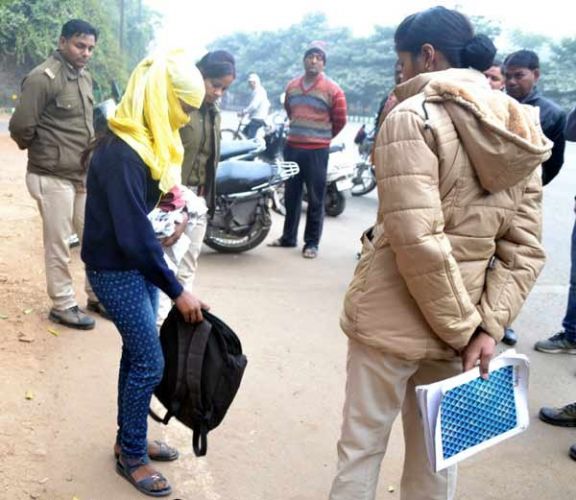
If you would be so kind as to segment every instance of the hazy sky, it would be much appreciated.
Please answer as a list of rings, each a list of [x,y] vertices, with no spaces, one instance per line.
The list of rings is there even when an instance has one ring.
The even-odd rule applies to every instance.
[[[200,52],[206,44],[219,36],[239,31],[267,31],[285,27],[299,22],[305,13],[319,11],[326,13],[330,25],[350,27],[357,36],[369,35],[374,25],[395,26],[406,16],[430,6],[443,5],[453,8],[458,5],[466,14],[476,14],[502,21],[502,25],[555,37],[566,36],[576,36],[576,29],[573,15],[567,8],[568,1],[550,0],[532,7],[528,2],[515,0],[470,0],[450,1],[404,0],[387,2],[381,1],[379,7],[372,7],[375,2],[357,2],[346,0],[291,0],[283,2],[276,0],[204,0],[193,2],[189,0],[143,0],[150,6],[165,15],[164,27],[158,35],[158,44],[172,46],[181,45],[190,47]]]

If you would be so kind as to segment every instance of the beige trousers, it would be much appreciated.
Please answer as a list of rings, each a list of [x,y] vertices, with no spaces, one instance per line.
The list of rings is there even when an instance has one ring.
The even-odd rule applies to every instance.
[[[381,462],[385,454],[392,425],[398,413],[402,411],[405,445],[405,455],[400,498],[404,500],[449,500],[454,498],[456,482],[456,468],[452,467],[438,473],[433,472],[427,457],[421,421],[414,386],[434,382],[460,373],[462,369],[460,359],[449,360],[405,360],[377,350],[353,340],[348,341],[347,378],[341,437],[338,443],[338,468],[330,494],[330,500],[375,500]]]
[[[81,240],[83,232],[86,195],[85,190],[79,191],[71,181],[53,176],[39,175],[28,172],[26,176],[26,185],[31,196],[36,200],[43,222],[43,237],[47,291],[55,309],[64,310],[77,305],[69,266],[70,260],[70,252],[67,239],[75,232]],[[90,300],[97,300],[86,278],[85,283],[86,292]]]
[[[192,291],[194,281],[198,265],[198,261],[207,228],[207,214],[198,218],[195,224],[189,224],[184,233],[189,241],[188,247],[181,256],[171,247],[165,249],[165,260],[170,268],[174,271],[179,282],[187,291]],[[169,313],[173,303],[167,295],[159,290],[159,303],[157,317],[157,325],[160,327]]]

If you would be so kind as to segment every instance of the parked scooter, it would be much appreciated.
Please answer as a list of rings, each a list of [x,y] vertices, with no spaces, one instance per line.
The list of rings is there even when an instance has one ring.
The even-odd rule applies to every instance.
[[[342,152],[346,149],[344,143],[336,145],[331,145],[329,151],[330,152],[327,170],[326,191],[324,206],[325,214],[329,216],[334,217],[341,215],[345,209],[349,193],[353,186],[352,180],[354,173],[354,167],[353,162],[349,161]],[[284,211],[284,186],[278,186],[278,197]],[[303,201],[307,202],[307,194],[306,187],[304,184],[303,195]]]
[[[331,145],[329,149],[329,162],[328,162],[325,203],[325,211],[326,215],[333,217],[341,215],[345,209],[348,195],[353,187],[354,165],[348,160],[343,152],[345,151],[345,144]]]
[[[325,215],[336,217],[344,211],[348,194],[353,187],[352,179],[354,174],[354,165],[344,154],[345,144],[330,145],[329,154],[329,160],[327,174],[327,190],[325,200]],[[283,152],[286,141],[288,129],[286,115],[281,112],[271,116],[264,135],[265,147],[262,151],[255,151],[252,155],[248,154],[243,158],[248,159],[252,158],[268,162],[283,161]],[[283,204],[283,186],[278,186],[278,197]],[[282,214],[286,213],[283,207],[277,206],[277,211]],[[246,141],[234,141],[234,144],[242,143]],[[307,195],[304,191],[304,201]]]
[[[372,163],[371,159],[375,138],[375,129],[367,133],[365,130],[366,125],[362,125],[355,137],[354,141],[357,145],[360,156],[360,161],[356,163],[352,180],[353,186],[350,193],[354,196],[360,196],[368,193],[375,189],[377,184],[374,165]]]

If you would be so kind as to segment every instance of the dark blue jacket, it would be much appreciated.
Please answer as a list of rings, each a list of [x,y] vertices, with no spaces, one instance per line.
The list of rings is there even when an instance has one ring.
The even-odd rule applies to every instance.
[[[541,95],[535,86],[531,93],[519,101],[525,104],[529,104],[540,108],[540,116],[541,126],[545,136],[554,143],[551,156],[547,161],[542,164],[542,180],[544,185],[548,184],[559,172],[564,162],[565,141],[564,132],[566,121],[566,114],[557,104]]]
[[[105,138],[94,152],[88,171],[85,222],[81,256],[89,270],[137,270],[149,281],[155,285],[173,299],[180,295],[183,289],[164,261],[162,248],[146,215],[156,206],[161,194],[157,182],[152,179],[148,168],[134,150],[123,141],[115,136]]]

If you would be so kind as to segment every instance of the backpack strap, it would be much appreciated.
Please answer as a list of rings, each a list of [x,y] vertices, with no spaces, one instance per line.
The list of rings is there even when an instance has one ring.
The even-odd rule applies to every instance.
[[[207,452],[207,435],[208,431],[206,425],[203,423],[199,429],[193,429],[193,439],[192,443],[194,452],[197,457],[205,456]]]
[[[205,351],[212,326],[206,319],[196,326],[188,351],[188,358],[186,380],[188,386],[189,396],[193,403],[194,407],[201,409],[203,412],[203,406],[201,384]],[[206,425],[203,421],[198,428],[193,428],[193,448],[196,456],[202,456],[206,455],[207,449],[207,434],[208,430]]]
[[[172,415],[170,411],[167,412],[164,418],[160,417],[152,408],[149,408],[148,411],[149,416],[154,420],[159,423],[167,424],[170,419]]]
[[[193,346],[194,340],[202,324],[195,326],[193,330],[189,329],[189,325],[184,322],[183,318],[179,315],[177,322],[178,364],[177,365],[178,371],[172,400],[179,403],[186,395],[188,382],[188,373],[190,365],[189,359],[191,352],[195,358],[198,354]],[[174,412],[179,408],[173,408]],[[192,340],[188,339],[192,336]],[[203,350],[199,352],[203,354]]]
[[[192,335],[192,339],[187,353],[188,357],[188,361],[186,367],[185,379],[188,389],[190,397],[197,408],[202,408],[203,404],[201,394],[201,381],[204,359],[204,355],[209,336],[212,326],[208,321],[205,320],[197,325]],[[179,322],[178,327],[179,329],[184,326]]]

